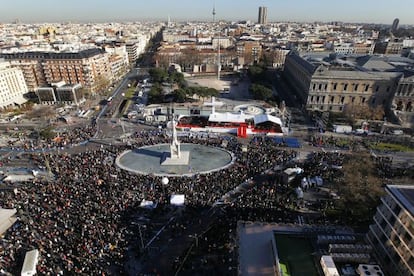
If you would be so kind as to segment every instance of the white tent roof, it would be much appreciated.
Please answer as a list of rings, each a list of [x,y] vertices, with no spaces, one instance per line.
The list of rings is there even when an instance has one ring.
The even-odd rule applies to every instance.
[[[152,201],[150,201],[143,199],[141,203],[140,202],[140,207],[150,209],[156,208],[157,204],[153,204],[155,203]]]
[[[247,115],[243,113],[239,113],[235,114],[236,113],[231,113],[225,112],[227,113],[214,113],[209,115],[209,121],[212,122],[222,122],[241,123],[245,123],[246,120],[251,118],[254,116],[250,115]]]
[[[17,218],[13,217],[16,212],[16,209],[6,209],[0,208],[0,235],[4,233],[9,228],[13,225]]]
[[[301,174],[305,171],[302,168],[298,167],[294,168],[288,168],[284,170],[284,174],[285,173],[288,175],[292,175],[293,173],[300,174]]]
[[[32,250],[27,252],[26,253],[21,273],[22,276],[29,276],[36,275],[36,267],[38,262],[39,252],[37,249]]]
[[[30,181],[34,179],[34,178],[33,174],[11,174],[7,176],[3,179],[3,181],[14,182],[21,182]]]
[[[171,195],[170,202],[171,205],[179,206],[183,206],[185,201],[185,195],[181,194],[177,194],[175,195]]]
[[[15,103],[19,105],[20,105],[27,102],[28,101],[24,98],[22,97],[24,96],[20,96],[13,99],[14,104]]]
[[[279,125],[281,126],[283,125],[281,119],[277,117],[271,115],[265,114],[262,114],[254,116],[254,124],[256,125],[265,122],[269,121]]]
[[[336,267],[332,257],[328,255],[323,255],[321,258],[321,264],[323,264],[328,272],[328,274],[326,275],[339,276],[339,273]]]

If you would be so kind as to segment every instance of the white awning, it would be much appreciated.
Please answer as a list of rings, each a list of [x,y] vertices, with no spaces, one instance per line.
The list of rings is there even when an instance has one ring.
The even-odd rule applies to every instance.
[[[7,175],[3,180],[3,181],[12,182],[27,182],[33,180],[34,178],[33,174],[9,174],[11,175]]]
[[[26,253],[21,273],[22,276],[29,276],[36,275],[37,271],[36,272],[36,268],[38,261],[39,255],[39,251],[36,249],[32,250],[27,252]]]
[[[156,204],[152,201],[150,201],[143,199],[141,203],[140,202],[140,207],[142,208],[151,209],[156,208],[157,204]]]
[[[258,115],[254,116],[254,124],[256,125],[265,122],[269,121],[279,125],[282,126],[282,122],[280,118],[271,115],[265,114],[260,114],[262,115]]]
[[[185,202],[185,195],[181,194],[177,194],[175,195],[171,195],[170,202],[171,205],[179,206],[183,206]]]
[[[212,122],[220,122],[227,123],[225,122],[232,123],[245,123],[247,119],[249,119],[253,117],[254,116],[243,114],[245,113],[240,113],[236,114],[232,113],[215,113],[209,115],[209,121]]]
[[[13,101],[15,104],[20,105],[21,105],[27,102],[27,100],[22,97],[16,97],[18,98],[14,98]]]
[[[6,209],[0,208],[0,235],[2,234],[13,225],[17,218],[13,217],[16,212],[16,209]]]

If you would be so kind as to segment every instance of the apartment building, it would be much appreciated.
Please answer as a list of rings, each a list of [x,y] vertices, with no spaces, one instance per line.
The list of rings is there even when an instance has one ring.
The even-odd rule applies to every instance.
[[[87,91],[96,92],[101,88],[101,84],[103,80],[108,81],[112,81],[111,67],[109,59],[109,54],[97,48],[73,52],[26,52],[20,53],[0,54],[0,56],[10,61],[15,66],[21,68],[25,75],[25,79],[28,79],[31,85],[29,90],[34,91],[39,87],[62,81],[69,84],[81,84]]]
[[[82,88],[81,84],[69,85],[64,82],[62,80],[61,82],[55,83],[47,87],[41,87],[37,88],[36,93],[41,104],[53,105],[54,104],[69,104],[69,105],[73,104],[77,105],[81,104],[84,100],[84,96],[82,92]]]
[[[118,56],[122,58],[125,68],[128,67],[129,63],[129,59],[127,49],[125,44],[123,43],[118,42],[114,43],[101,45],[104,47],[105,51],[109,53],[112,56]]]
[[[357,54],[365,54],[372,55],[374,52],[375,42],[371,41],[367,41],[369,42],[361,43],[354,43],[354,53]]]
[[[109,60],[111,68],[111,73],[113,77],[118,79],[126,72],[127,68],[127,64],[123,58],[123,57],[117,55],[113,55],[109,57]]]
[[[109,60],[109,54],[99,49],[91,49],[73,53],[48,53],[46,57],[42,63],[47,83],[55,83],[61,81],[70,84],[80,84],[88,90],[95,92],[99,89],[100,82],[103,80],[111,80],[112,76]]]
[[[30,54],[16,54],[16,59],[9,59],[11,65],[18,68],[22,70],[25,81],[29,91],[35,91],[37,87],[43,86],[47,84],[42,65],[40,57],[39,59],[30,57]],[[37,55],[34,52],[33,55]]]
[[[230,37],[213,37],[212,40],[212,48],[217,50],[219,45],[221,49],[226,49],[234,45],[233,39]]]
[[[300,56],[295,53],[290,53],[286,59],[284,70],[284,74],[294,88],[298,99],[309,111],[325,111],[340,112],[351,106],[366,107],[375,107],[380,105],[386,107],[390,104],[390,100],[396,88],[398,79],[403,73],[390,69],[396,69],[394,67],[380,58],[373,56],[367,56],[339,58],[335,55],[316,55]]]
[[[401,55],[403,48],[403,41],[397,40],[393,41],[389,41],[386,46],[385,53],[386,55],[390,55],[392,54],[397,55]]]
[[[173,30],[167,29],[163,31],[162,36],[162,40],[165,42],[171,43],[175,43],[183,41],[197,41],[197,38],[194,36],[190,36],[190,33],[188,32],[181,32]]]
[[[290,51],[289,50],[281,49],[275,49],[270,51],[270,55],[272,59],[272,67],[275,68],[283,69],[285,63],[286,57]]]
[[[357,54],[367,54],[371,55],[374,51],[374,47],[375,43],[371,42],[367,42],[369,43],[347,43],[335,44],[334,47],[334,52],[338,54],[348,55]]]
[[[144,53],[145,49],[146,44],[147,46],[148,39],[147,39],[143,37],[140,39],[132,40],[128,41],[125,43],[126,49],[128,56],[128,60],[129,64],[134,65],[135,63],[138,59],[141,54]]]
[[[11,107],[25,103],[27,99],[24,99],[23,95],[28,92],[25,80],[22,72],[20,69],[12,67],[9,62],[1,61],[0,59],[0,108],[6,108]]]
[[[260,60],[262,53],[262,47],[259,41],[240,41],[236,43],[236,49],[237,57],[242,57],[240,58],[244,59],[244,64],[256,64]]]
[[[375,53],[389,55],[401,55],[403,51],[404,45],[403,40],[394,39],[393,40],[377,42],[375,45]]]
[[[414,185],[389,185],[385,188],[387,195],[381,199],[381,204],[377,209],[374,219],[374,224],[371,225],[367,237],[368,242],[376,249],[376,254],[384,271],[391,275],[396,275],[405,276],[414,275]]]
[[[348,55],[353,54],[355,53],[355,49],[352,43],[344,43],[340,44],[335,44],[334,47],[334,52],[338,54]]]

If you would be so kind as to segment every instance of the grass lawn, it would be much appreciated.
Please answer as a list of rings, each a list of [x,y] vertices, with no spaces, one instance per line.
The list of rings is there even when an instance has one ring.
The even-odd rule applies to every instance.
[[[284,276],[291,276],[288,272],[287,266],[285,264],[281,263],[280,262],[280,266],[283,274],[281,275]]]
[[[130,87],[126,92],[125,94],[125,98],[130,99],[134,96],[135,92],[135,88],[134,87]]]
[[[374,144],[371,145],[371,149],[376,150],[388,151],[392,151],[407,152],[414,151],[414,148],[409,147],[405,145],[396,144],[388,143],[378,143],[374,145]]]
[[[284,275],[295,276],[301,276],[305,275],[309,276],[318,275],[317,270],[314,263],[312,254],[313,250],[309,240],[305,238],[299,237],[293,235],[283,234],[275,234],[276,244],[280,261],[281,267],[283,271]]]

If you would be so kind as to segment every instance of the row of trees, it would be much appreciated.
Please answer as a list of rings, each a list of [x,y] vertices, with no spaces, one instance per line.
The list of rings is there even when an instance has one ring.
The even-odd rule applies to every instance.
[[[354,153],[351,159],[349,159],[344,163],[343,170],[343,178],[335,179],[333,184],[341,196],[341,198],[335,202],[335,208],[340,213],[335,213],[340,221],[355,227],[361,227],[366,229],[372,221],[376,208],[380,202],[380,197],[384,195],[384,188],[383,190],[384,181],[377,176],[375,167],[373,161],[368,153],[362,153],[360,154]]]
[[[250,91],[254,99],[261,100],[269,102],[273,102],[277,104],[279,100],[278,100],[277,96],[273,94],[273,86],[272,84],[273,80],[272,76],[269,72],[264,63],[259,65],[250,66],[247,73],[252,83],[250,87]]]
[[[176,84],[181,87],[185,85],[185,82],[183,74],[176,71],[176,70],[172,69],[167,71],[166,69],[160,68],[151,68],[149,71],[151,78],[154,83],[162,83],[167,82],[171,84]]]
[[[184,102],[188,100],[188,98],[196,98],[194,97],[203,98],[208,98],[213,96],[216,97],[220,94],[219,93],[216,89],[212,88],[204,87],[182,87],[184,88],[180,88],[173,91],[174,98],[176,102]]]
[[[356,123],[356,119],[378,120],[383,120],[385,115],[385,111],[383,106],[381,105],[374,107],[365,106],[361,105],[352,105],[350,104],[345,106],[344,113],[347,118],[352,125]]]

